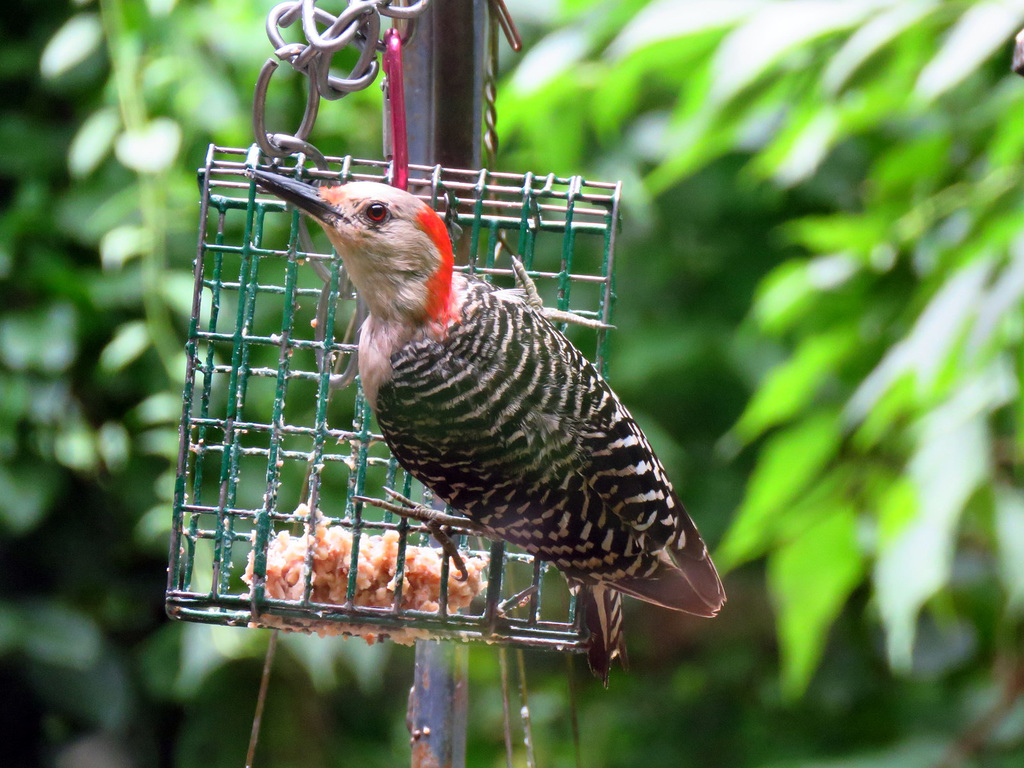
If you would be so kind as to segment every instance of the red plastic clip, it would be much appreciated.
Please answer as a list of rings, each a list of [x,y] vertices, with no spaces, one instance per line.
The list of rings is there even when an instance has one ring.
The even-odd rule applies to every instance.
[[[392,154],[392,185],[403,190],[408,190],[408,155],[407,132],[403,74],[402,43],[401,37],[396,29],[392,28],[386,31],[384,38],[386,47],[383,56],[383,66],[387,81],[387,98],[390,103],[390,119]]]

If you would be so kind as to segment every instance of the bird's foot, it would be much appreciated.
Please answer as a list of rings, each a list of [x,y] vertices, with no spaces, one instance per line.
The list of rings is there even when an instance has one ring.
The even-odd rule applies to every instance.
[[[447,514],[413,501],[390,488],[385,487],[384,491],[394,501],[390,501],[364,496],[354,496],[352,500],[379,508],[422,523],[427,530],[431,534],[459,572],[457,579],[463,583],[469,576],[464,560],[452,537],[453,529],[458,528],[474,533],[482,533],[472,521],[465,518]]]
[[[542,314],[551,322],[573,324],[595,329],[610,329],[614,327],[599,320],[591,318],[587,318],[568,311],[545,307],[534,282],[521,260],[515,255],[510,253],[513,273],[518,287],[524,292],[524,298],[527,304]]]
[[[510,609],[514,609],[524,607],[529,600],[537,591],[537,585],[534,584],[502,601],[497,607],[496,613],[500,616],[504,617]]]
[[[614,326],[603,322],[594,318],[589,318],[578,315],[573,312],[544,307],[541,311],[543,315],[552,323],[565,323],[578,325],[598,330],[604,330],[613,329]]]

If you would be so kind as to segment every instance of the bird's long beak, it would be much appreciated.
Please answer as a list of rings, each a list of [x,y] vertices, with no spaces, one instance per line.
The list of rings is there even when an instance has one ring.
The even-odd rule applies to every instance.
[[[323,224],[330,224],[339,217],[337,210],[320,196],[319,188],[314,186],[283,175],[253,169],[245,171],[247,175],[255,179],[258,186],[267,192],[285,201],[293,204],[301,210]]]

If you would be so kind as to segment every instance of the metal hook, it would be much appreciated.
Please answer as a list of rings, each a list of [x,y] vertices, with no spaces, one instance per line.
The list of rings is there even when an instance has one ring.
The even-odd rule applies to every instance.
[[[522,48],[522,40],[504,0],[489,0],[490,7],[492,12],[497,19],[512,50],[518,53]]]

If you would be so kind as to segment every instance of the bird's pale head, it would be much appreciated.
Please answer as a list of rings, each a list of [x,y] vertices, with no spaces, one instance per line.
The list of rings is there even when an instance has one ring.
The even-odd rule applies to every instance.
[[[371,314],[383,320],[415,324],[434,322],[444,325],[450,320],[453,261],[452,248],[444,223],[435,211],[412,194],[384,184],[360,181],[337,186],[316,187],[278,174],[254,171],[253,175],[260,187],[296,206],[320,224],[344,262],[353,282],[366,302]]]

